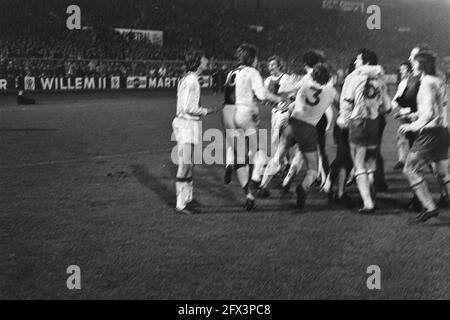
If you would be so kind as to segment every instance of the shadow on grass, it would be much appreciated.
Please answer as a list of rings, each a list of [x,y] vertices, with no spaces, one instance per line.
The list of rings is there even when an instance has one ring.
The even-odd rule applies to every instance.
[[[426,225],[427,227],[436,228],[443,228],[441,227],[449,228],[450,226],[450,217],[448,216],[443,216],[441,215],[435,218],[434,217],[434,222]]]
[[[172,188],[168,188],[166,184],[162,183],[160,177],[151,174],[145,166],[138,164],[131,165],[132,174],[140,184],[154,193],[159,197],[161,201],[171,207],[175,207],[175,203],[176,195]]]

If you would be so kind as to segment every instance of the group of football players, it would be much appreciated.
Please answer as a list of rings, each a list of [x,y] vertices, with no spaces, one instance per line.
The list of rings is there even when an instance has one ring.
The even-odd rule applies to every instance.
[[[450,190],[450,176],[448,170],[448,150],[450,142],[447,120],[447,106],[446,86],[436,70],[436,54],[425,45],[419,45],[412,50],[409,60],[401,65],[401,81],[393,101],[389,96],[383,69],[379,64],[376,53],[367,49],[360,49],[351,63],[344,81],[336,81],[321,51],[311,50],[304,54],[304,75],[300,78],[284,73],[281,58],[275,55],[267,60],[270,76],[264,81],[257,68],[258,60],[256,47],[243,43],[236,51],[237,67],[228,74],[225,84],[225,100],[222,112],[222,120],[226,138],[226,164],[224,181],[229,184],[234,173],[244,192],[246,210],[253,210],[257,197],[266,198],[270,196],[269,184],[273,176],[281,174],[283,190],[287,193],[294,177],[304,166],[306,172],[300,184],[296,187],[297,207],[302,210],[313,185],[319,180],[323,192],[327,193],[329,201],[350,207],[354,205],[344,190],[350,180],[355,180],[363,205],[358,212],[362,214],[373,214],[376,209],[376,193],[388,189],[384,177],[384,166],[380,148],[386,122],[385,115],[394,109],[400,125],[398,132],[399,160],[395,168],[402,169],[414,194],[409,207],[420,212],[412,221],[420,223],[438,215],[438,206],[448,206]],[[196,202],[193,196],[193,145],[201,142],[201,117],[214,111],[200,106],[200,88],[198,77],[205,69],[207,61],[202,52],[194,51],[187,55],[186,62],[189,71],[179,83],[177,101],[177,114],[172,124],[179,149],[179,161],[176,186],[177,194],[176,211],[183,214],[195,213]],[[258,140],[259,122],[259,110],[262,105],[271,107],[271,155]],[[435,204],[424,177],[423,168],[432,168],[441,188],[441,199]],[[335,122],[333,135],[337,146],[336,158],[329,164],[325,146],[326,131],[332,127],[334,117]],[[245,153],[237,151],[237,139],[245,139]],[[332,191],[336,183],[337,191]]]

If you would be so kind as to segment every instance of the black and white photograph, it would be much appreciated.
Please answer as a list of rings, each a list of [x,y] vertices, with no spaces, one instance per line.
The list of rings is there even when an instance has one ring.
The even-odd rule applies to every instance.
[[[0,300],[144,300],[168,302],[162,318],[199,319],[235,318],[278,319],[282,301],[329,300],[450,300],[450,186],[448,110],[450,99],[450,0],[0,0]]]

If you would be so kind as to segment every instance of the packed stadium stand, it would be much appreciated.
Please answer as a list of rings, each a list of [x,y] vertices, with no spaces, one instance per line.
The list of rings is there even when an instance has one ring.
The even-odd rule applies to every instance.
[[[149,75],[158,71],[163,60],[166,60],[168,76],[183,73],[183,66],[169,61],[182,59],[185,51],[191,48],[202,48],[215,60],[233,60],[234,49],[243,41],[255,43],[261,50],[260,55],[262,59],[274,54],[279,54],[290,64],[299,63],[303,52],[308,48],[322,49],[335,68],[344,68],[359,47],[370,47],[380,54],[382,63],[389,72],[394,72],[398,63],[406,58],[412,46],[421,42],[427,42],[441,55],[450,54],[450,45],[447,37],[450,32],[449,3],[440,1],[376,1],[382,9],[382,30],[369,30],[366,26],[367,12],[347,12],[323,9],[321,0],[280,1],[277,6],[275,1],[247,1],[247,7],[238,1],[135,0],[131,1],[117,0],[79,0],[76,4],[81,7],[83,31],[66,29],[67,8],[73,2],[64,0],[1,0],[0,21],[0,75],[9,77],[26,76],[77,76]],[[113,27],[159,30],[164,31],[164,43],[162,48],[147,41],[137,41],[123,36],[114,31]],[[20,9],[27,6],[26,14]]]

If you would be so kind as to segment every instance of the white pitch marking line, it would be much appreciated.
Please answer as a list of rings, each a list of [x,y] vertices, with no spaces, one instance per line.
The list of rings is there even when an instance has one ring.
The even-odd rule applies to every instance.
[[[16,169],[36,167],[49,166],[55,165],[66,164],[81,162],[87,162],[103,160],[111,159],[129,156],[148,154],[155,154],[169,152],[172,150],[170,149],[166,149],[162,150],[158,150],[154,151],[149,150],[145,151],[139,151],[126,153],[106,155],[101,155],[92,157],[82,158],[63,160],[58,160],[42,162],[28,163],[21,164],[10,166],[0,166],[0,170]]]

